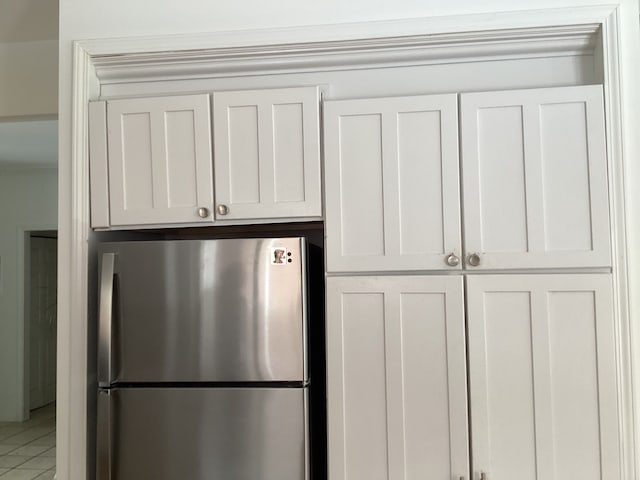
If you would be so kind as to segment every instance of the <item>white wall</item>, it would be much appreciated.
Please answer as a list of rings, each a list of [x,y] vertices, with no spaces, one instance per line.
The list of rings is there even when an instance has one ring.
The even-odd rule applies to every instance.
[[[23,246],[23,229],[50,229],[57,224],[57,172],[52,169],[27,169],[20,171],[0,170],[0,256],[1,260],[0,283],[0,386],[0,421],[15,421],[23,419],[23,383],[24,379],[23,350],[23,324],[21,298],[21,287],[22,277],[19,270],[22,266]]]
[[[57,114],[58,102],[58,41],[42,41],[7,43],[0,43],[0,109],[0,117],[53,115]]]

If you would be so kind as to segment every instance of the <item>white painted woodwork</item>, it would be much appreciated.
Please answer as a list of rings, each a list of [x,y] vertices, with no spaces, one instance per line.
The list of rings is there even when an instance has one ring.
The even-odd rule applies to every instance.
[[[574,275],[559,274],[555,275],[480,275],[467,277],[467,292],[471,429],[473,450],[473,472],[485,472],[488,479],[561,480],[570,478],[590,480],[616,480],[620,478],[620,464],[617,428],[618,418],[615,342],[611,274]]]
[[[395,480],[468,478],[469,466],[467,421],[465,345],[462,278],[458,276],[361,276],[361,277],[327,277],[327,370],[329,479],[334,480]]]
[[[503,0],[482,6],[475,2],[466,0],[438,5],[423,3],[421,12],[409,12],[409,4],[378,6],[380,18],[411,18],[400,22],[375,22],[330,26],[318,24],[352,19],[354,11],[364,11],[359,5],[337,10],[323,3],[315,12],[290,13],[283,18],[277,11],[274,15],[251,15],[259,20],[257,26],[296,25],[300,27],[249,31],[241,30],[246,23],[241,15],[235,19],[232,6],[214,15],[202,15],[206,9],[219,9],[199,0],[193,3],[196,8],[180,10],[193,21],[175,21],[172,14],[178,12],[170,2],[165,2],[141,23],[123,24],[119,9],[97,9],[85,2],[61,12],[61,63],[74,66],[61,71],[61,105],[73,101],[73,109],[61,109],[61,187],[61,230],[70,232],[60,251],[63,263],[76,266],[62,272],[61,319],[61,385],[58,403],[58,479],[83,480],[91,466],[86,460],[87,419],[91,419],[91,410],[87,413],[86,339],[87,303],[87,258],[91,256],[91,247],[87,250],[88,221],[86,111],[87,99],[103,87],[95,76],[94,68],[97,62],[117,58],[129,63],[132,78],[140,66],[154,63],[143,55],[151,52],[160,57],[177,55],[179,59],[193,57],[194,51],[215,45],[228,48],[222,54],[233,54],[238,45],[255,45],[258,59],[272,45],[291,45],[294,59],[301,42],[317,42],[323,39],[362,38],[365,45],[379,37],[385,39],[428,32],[438,52],[441,32],[471,32],[463,44],[472,55],[478,43],[499,28],[512,29],[514,47],[523,42],[519,35],[523,26],[540,27],[541,48],[535,55],[557,54],[556,50],[546,50],[547,32],[559,32],[560,44],[568,26],[592,23],[602,34],[602,55],[595,61],[597,68],[604,65],[606,81],[605,86],[610,134],[608,145],[618,176],[613,177],[614,198],[628,200],[626,211],[621,200],[613,218],[614,240],[618,248],[615,255],[616,303],[620,311],[616,331],[622,354],[618,372],[622,379],[619,391],[624,416],[619,425],[621,438],[625,440],[625,478],[636,478],[632,403],[630,399],[629,362],[625,356],[630,318],[627,313],[628,300],[634,308],[639,300],[627,296],[627,274],[633,288],[640,263],[633,261],[640,229],[632,228],[639,194],[631,188],[626,193],[622,179],[623,167],[630,186],[637,182],[638,172],[635,161],[637,146],[634,138],[637,89],[620,87],[637,84],[637,69],[630,68],[636,55],[638,26],[636,1],[624,0],[619,4],[599,5],[592,1],[569,2],[565,0],[545,5],[530,1],[520,4],[517,11],[510,11],[514,3]],[[236,32],[222,31],[207,35],[187,33],[237,28]],[[409,46],[397,49],[397,58],[408,56]],[[329,52],[317,65],[325,69]],[[439,60],[448,63],[459,58],[453,55]],[[157,36],[163,32],[182,34],[170,37]],[[229,55],[230,60],[221,63],[235,64],[237,56]],[[416,19],[420,15],[436,15],[427,19]],[[80,38],[91,38],[97,40],[72,42]],[[283,57],[282,63],[288,63],[290,57]],[[147,80],[147,87],[155,86]]]
[[[29,345],[29,406],[31,410],[54,402],[56,397],[56,345],[57,283],[57,239],[51,238],[30,237],[30,272],[28,297],[30,302]]]
[[[608,190],[602,87],[595,85],[495,92],[461,94],[461,149],[462,159],[465,250],[467,254],[478,253],[481,258],[480,268],[602,267],[611,265]]]
[[[107,101],[109,167],[110,225],[164,224],[212,222],[213,188],[209,99],[209,94],[122,99]],[[200,206],[209,209],[209,215],[202,219],[198,214]]]
[[[89,103],[89,168],[91,208],[91,228],[106,228],[110,227],[109,208],[109,177],[107,135],[107,109],[105,101],[94,101]]]
[[[446,264],[446,257],[451,253],[461,256],[460,232],[457,119],[457,100],[455,94],[334,101],[324,102],[327,270],[331,272],[445,269],[461,269],[461,263],[453,267]]]
[[[220,220],[303,217],[322,217],[319,116],[320,93],[317,87],[213,92],[214,130],[215,196],[216,206],[224,205],[229,209],[225,215],[216,210],[216,218]]]

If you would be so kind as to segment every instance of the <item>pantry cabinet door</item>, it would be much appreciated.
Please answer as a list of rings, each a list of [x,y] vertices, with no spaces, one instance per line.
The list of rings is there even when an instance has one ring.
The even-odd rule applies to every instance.
[[[333,480],[407,480],[468,478],[469,467],[467,421],[465,346],[462,277],[378,276],[374,277],[328,277],[327,282],[327,354],[328,438],[329,478]]]
[[[334,101],[324,102],[327,269],[331,272],[449,269],[461,269],[459,258],[461,254],[459,198],[457,102],[455,94]]]
[[[618,443],[617,394],[611,276],[607,274],[581,275],[542,275],[469,276],[467,281],[470,403],[474,479],[483,471],[490,480],[562,480],[566,479],[597,480],[620,480]]]
[[[209,95],[186,95],[179,96],[109,100],[107,104],[110,222],[112,226],[212,222],[213,188],[209,99]]]
[[[463,180],[465,249],[467,255],[478,254],[467,267],[472,268],[513,268],[598,267],[611,265],[608,191],[602,86],[579,86],[571,87],[461,94],[461,145]]]
[[[213,93],[216,203],[216,218],[220,220],[245,219],[314,217],[322,217],[319,129],[319,91],[317,87],[294,88],[217,92]]]

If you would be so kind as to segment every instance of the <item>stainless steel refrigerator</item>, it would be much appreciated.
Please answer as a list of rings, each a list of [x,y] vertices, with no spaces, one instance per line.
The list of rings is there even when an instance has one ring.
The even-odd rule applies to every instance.
[[[181,480],[304,480],[309,478],[309,420],[308,408],[306,247],[304,238],[150,241],[100,244],[100,264],[98,372],[97,480]]]

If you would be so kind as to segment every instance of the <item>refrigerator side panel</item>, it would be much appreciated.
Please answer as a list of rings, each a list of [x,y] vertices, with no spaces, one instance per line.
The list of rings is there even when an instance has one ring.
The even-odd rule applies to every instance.
[[[248,239],[160,242],[144,242],[104,244],[103,251],[115,253],[116,259],[113,340],[113,366],[115,382],[194,382],[307,381],[305,291],[304,284],[306,262],[304,242],[299,238],[283,239]]]
[[[214,389],[116,389],[111,391],[112,411],[111,475],[114,480],[136,480],[147,478],[158,480],[174,480],[180,478],[195,480],[223,479],[228,480],[304,480],[309,479],[307,417],[307,388],[302,388],[218,388]]]

